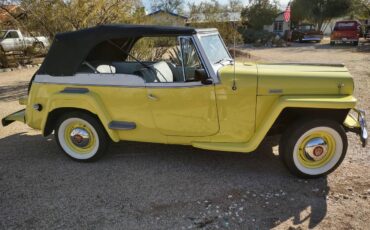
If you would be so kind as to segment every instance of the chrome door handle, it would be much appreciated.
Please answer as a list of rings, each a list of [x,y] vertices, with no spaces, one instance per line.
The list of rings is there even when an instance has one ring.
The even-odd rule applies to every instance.
[[[155,101],[159,99],[158,98],[152,94],[148,94],[148,99]]]

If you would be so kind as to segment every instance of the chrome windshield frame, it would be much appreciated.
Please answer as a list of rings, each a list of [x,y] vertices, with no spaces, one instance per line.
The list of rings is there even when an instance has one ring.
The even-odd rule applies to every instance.
[[[220,63],[215,64],[210,61],[200,41],[201,37],[206,36],[211,36],[218,35],[230,59],[233,60],[233,59],[228,50],[222,38],[217,30],[218,29],[206,29],[204,30],[197,30],[197,34],[193,35],[193,39],[203,62],[208,71],[209,74],[212,78],[215,84],[221,83],[220,82],[220,80],[218,76],[218,70],[222,67],[224,66],[222,62]]]

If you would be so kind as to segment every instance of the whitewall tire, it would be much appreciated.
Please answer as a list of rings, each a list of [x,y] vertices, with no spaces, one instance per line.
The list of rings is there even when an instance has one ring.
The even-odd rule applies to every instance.
[[[80,113],[72,113],[64,115],[58,121],[57,127],[55,132],[56,140],[61,149],[71,158],[78,161],[91,161],[95,160],[104,154],[106,147],[107,147],[108,139],[104,129],[100,123],[97,119],[88,114]]]
[[[334,121],[328,120],[306,120],[295,124],[286,130],[281,139],[279,147],[279,153],[284,163],[292,173],[300,177],[307,178],[314,178],[329,174],[337,168],[344,159],[347,149],[348,144],[346,135],[343,127]]]

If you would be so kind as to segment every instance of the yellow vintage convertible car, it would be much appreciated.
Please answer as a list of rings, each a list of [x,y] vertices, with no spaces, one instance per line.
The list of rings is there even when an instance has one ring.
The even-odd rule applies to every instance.
[[[204,149],[247,153],[255,150],[267,135],[282,134],[279,149],[280,156],[289,170],[298,176],[308,178],[318,177],[329,173],[339,166],[345,156],[348,146],[346,131],[356,132],[365,146],[367,138],[366,124],[363,111],[355,109],[354,84],[352,77],[343,65],[309,64],[267,64],[235,63],[216,29],[196,29],[185,27],[171,27],[136,25],[105,25],[83,30],[57,34],[48,54],[40,68],[29,83],[28,96],[19,101],[27,107],[4,118],[1,123],[5,126],[16,120],[24,122],[32,128],[40,130],[44,136],[54,133],[57,143],[68,156],[79,161],[93,161],[103,155],[109,142],[125,140],[132,141],[190,145]]]

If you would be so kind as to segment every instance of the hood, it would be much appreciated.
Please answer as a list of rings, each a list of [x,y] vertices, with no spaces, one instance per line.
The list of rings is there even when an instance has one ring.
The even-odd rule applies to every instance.
[[[353,93],[354,85],[352,77],[344,65],[336,64],[257,64],[258,76],[258,95],[269,95],[273,94],[290,95],[350,95]]]

